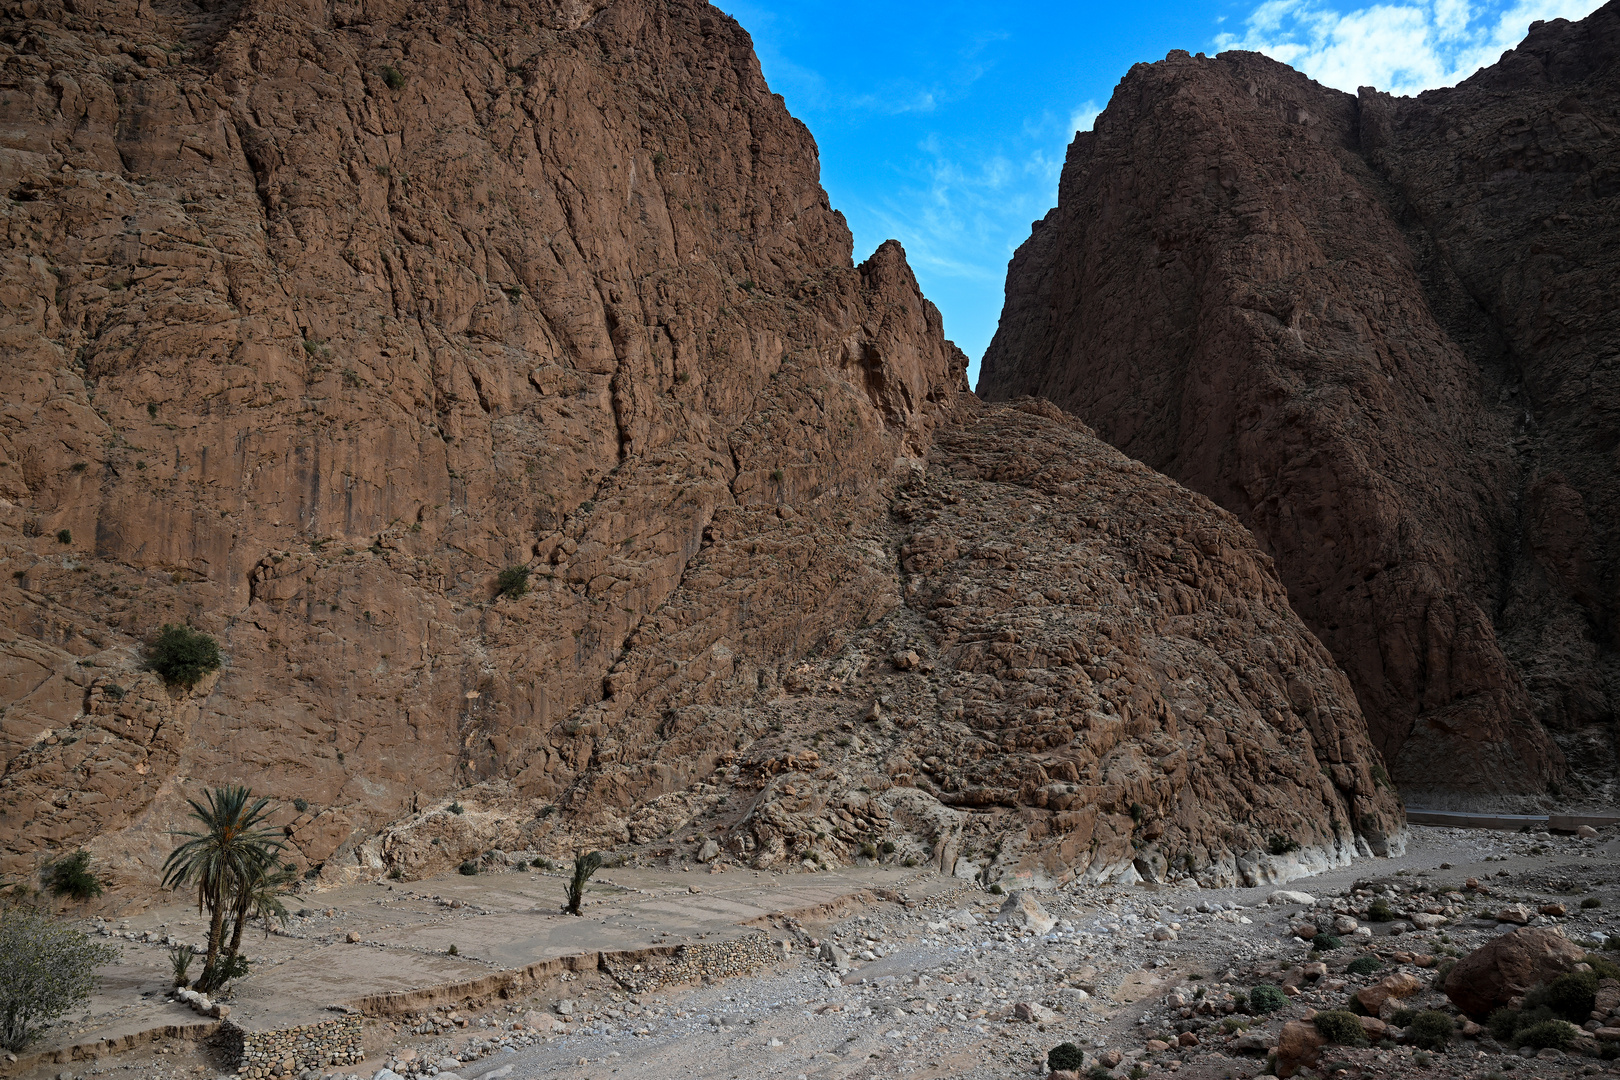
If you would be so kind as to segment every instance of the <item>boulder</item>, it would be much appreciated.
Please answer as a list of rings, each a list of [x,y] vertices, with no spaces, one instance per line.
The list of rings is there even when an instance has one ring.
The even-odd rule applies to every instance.
[[[1464,957],[1451,969],[1443,989],[1452,1002],[1470,1016],[1483,1017],[1539,984],[1547,982],[1583,961],[1584,951],[1555,930],[1543,928],[1524,928],[1502,935]]]
[[[832,942],[822,942],[818,952],[819,959],[831,965],[834,970],[841,973],[849,970],[851,963],[850,953],[842,947]]]
[[[1424,985],[1423,981],[1416,976],[1405,972],[1397,972],[1382,979],[1377,983],[1359,990],[1356,995],[1357,1000],[1369,1014],[1377,1015],[1386,1001],[1393,999],[1397,1000],[1412,996],[1420,991]]]
[[[1525,905],[1511,905],[1500,910],[1496,916],[1497,922],[1512,923],[1522,926],[1526,925],[1533,915]]]
[[[994,920],[998,924],[1027,928],[1038,934],[1047,934],[1056,924],[1057,920],[1046,911],[1030,891],[1018,890],[1009,895],[1003,903]]]
[[[1301,1021],[1289,1021],[1283,1028],[1279,1036],[1277,1048],[1276,1075],[1280,1080],[1284,1080],[1297,1074],[1301,1068],[1314,1067],[1317,1063],[1321,1048],[1328,1042],[1312,1023]]]
[[[1045,1023],[1055,1019],[1056,1015],[1054,1010],[1036,1002],[1018,1002],[1014,1008],[1014,1014],[1018,1020],[1030,1023]]]
[[[1288,890],[1279,890],[1270,894],[1268,901],[1271,905],[1286,906],[1297,905],[1310,906],[1316,903],[1315,897],[1307,893]]]
[[[1445,924],[1446,920],[1443,916],[1421,912],[1413,914],[1410,918],[1411,923],[1416,929],[1425,931],[1437,929]]]
[[[697,860],[702,863],[709,863],[718,858],[721,852],[720,846],[712,837],[701,846],[697,855]]]
[[[1596,838],[1599,832],[1594,828],[1588,825],[1581,825],[1576,829],[1576,834],[1579,838],[1588,839]]]

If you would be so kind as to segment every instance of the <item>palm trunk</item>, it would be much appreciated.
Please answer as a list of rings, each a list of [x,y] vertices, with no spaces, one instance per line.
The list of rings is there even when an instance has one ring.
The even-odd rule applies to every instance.
[[[234,913],[234,926],[232,936],[226,956],[227,963],[236,956],[240,949],[240,945],[250,908],[250,904],[245,896],[243,901],[239,902]]]
[[[203,971],[198,980],[204,991],[212,989],[211,982],[219,957],[220,946],[224,927],[224,905],[222,896],[215,895],[207,899],[211,915],[207,954]]]

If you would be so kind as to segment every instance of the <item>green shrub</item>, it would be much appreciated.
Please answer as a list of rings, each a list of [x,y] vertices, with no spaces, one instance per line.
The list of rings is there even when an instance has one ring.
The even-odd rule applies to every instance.
[[[459,867],[459,873],[465,876],[473,876],[478,874],[480,869],[478,861],[473,859],[467,859],[462,862]]]
[[[66,545],[71,544],[72,540],[72,535],[69,529],[63,528],[56,533],[56,538],[59,543]]]
[[[83,901],[103,895],[103,883],[89,868],[90,855],[86,850],[80,849],[70,855],[47,865],[42,873],[42,882],[56,897],[67,897],[77,901]]]
[[[1420,1011],[1406,1026],[1408,1039],[1417,1046],[1427,1049],[1436,1050],[1443,1048],[1450,1039],[1455,1029],[1455,1022],[1449,1014],[1435,1010]]]
[[[1395,914],[1389,904],[1383,897],[1372,900],[1367,915],[1368,920],[1374,922],[1389,922],[1395,920]]]
[[[1367,1042],[1360,1018],[1347,1010],[1329,1010],[1317,1014],[1313,1022],[1318,1032],[1332,1043],[1349,1046],[1366,1046]]]
[[[1320,952],[1333,951],[1343,947],[1343,940],[1334,934],[1318,934],[1312,941],[1313,948]]]
[[[462,815],[464,812],[464,807],[457,801],[453,801],[447,808],[449,812],[455,815]]]
[[[97,985],[96,967],[118,960],[119,951],[112,946],[93,943],[87,936],[36,911],[13,907],[0,909],[0,1048],[19,1052],[45,1032],[59,1017],[84,1005]]]
[[[1379,970],[1382,966],[1382,961],[1374,955],[1363,955],[1351,961],[1346,968],[1347,974],[1356,975],[1369,975]]]
[[[880,846],[883,854],[893,854],[896,850],[896,844],[891,840],[884,840]]]
[[[402,72],[392,65],[387,65],[382,68],[380,73],[386,85],[391,89],[396,91],[402,89],[406,81]]]
[[[530,570],[525,566],[514,565],[502,570],[497,577],[497,596],[518,598],[526,594],[529,589]]]
[[[448,956],[459,956],[459,950],[456,944],[452,943],[448,947],[446,951]]]
[[[308,811],[309,806],[308,801],[300,797],[293,800],[293,805],[296,811],[301,814]]]
[[[876,845],[870,842],[865,842],[860,845],[860,854],[869,859],[878,857],[878,850]]]
[[[1278,856],[1295,851],[1300,850],[1300,845],[1297,841],[1278,835],[1271,835],[1268,841],[1268,850],[1271,855]]]
[[[1554,1019],[1522,1028],[1515,1032],[1513,1040],[1520,1047],[1526,1046],[1537,1049],[1550,1048],[1565,1050],[1573,1043],[1577,1036],[1577,1029],[1565,1021]]]
[[[1047,1061],[1049,1069],[1053,1071],[1063,1070],[1078,1071],[1084,1064],[1084,1051],[1072,1042],[1064,1042],[1051,1049],[1048,1054]]]
[[[1494,1039],[1505,1044],[1510,1042],[1518,1026],[1518,1022],[1521,1014],[1519,1010],[1506,1007],[1502,1007],[1493,1011],[1487,1019],[1486,1026]]]
[[[1288,998],[1278,986],[1270,984],[1261,984],[1252,988],[1248,995],[1248,1003],[1251,1012],[1257,1015],[1264,1015],[1275,1011],[1287,1004]]]
[[[994,895],[1001,895],[1004,893],[1004,889],[999,882],[990,884],[988,891]]]
[[[548,870],[552,868],[550,861],[544,858],[537,857],[531,861],[530,865],[537,869],[544,869]]]
[[[1595,953],[1588,953],[1584,958],[1585,962],[1592,968],[1595,975],[1599,980],[1609,978],[1620,979],[1620,965]]]
[[[1559,976],[1540,990],[1540,994],[1526,995],[1526,1006],[1531,1005],[1533,996],[1537,999],[1534,1004],[1544,1004],[1565,1019],[1577,1023],[1584,1022],[1593,1010],[1598,983],[1598,974],[1593,971],[1571,972]]]
[[[1580,907],[1583,909],[1596,909],[1603,907],[1603,902],[1599,897],[1593,896],[1582,899]]]
[[[1411,1024],[1418,1014],[1413,1009],[1407,1008],[1403,1008],[1395,1011],[1389,1022],[1397,1027],[1405,1028]]]
[[[207,674],[220,668],[222,660],[217,643],[211,636],[181,624],[164,624],[156,641],[148,649],[147,666],[156,673],[170,686],[178,685],[188,689],[192,688]]]

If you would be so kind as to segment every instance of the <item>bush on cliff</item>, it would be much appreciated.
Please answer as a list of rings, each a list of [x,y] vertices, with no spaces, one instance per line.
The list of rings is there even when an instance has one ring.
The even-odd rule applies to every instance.
[[[203,677],[221,667],[222,659],[216,640],[209,635],[180,624],[165,624],[148,651],[147,666],[171,686],[194,687]]]

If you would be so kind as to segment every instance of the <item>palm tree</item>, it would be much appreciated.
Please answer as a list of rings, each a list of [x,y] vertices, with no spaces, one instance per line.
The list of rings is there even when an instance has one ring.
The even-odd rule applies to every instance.
[[[233,785],[205,792],[206,804],[190,798],[191,817],[202,823],[202,829],[177,834],[190,838],[176,848],[164,862],[164,887],[196,886],[199,912],[208,911],[210,922],[207,956],[197,985],[204,990],[215,990],[222,973],[233,969],[229,963],[221,965],[220,949],[226,915],[238,907],[238,898],[266,876],[266,866],[273,866],[275,855],[285,844],[265,823],[268,812],[268,798],[253,799],[251,792],[243,786]],[[229,960],[234,959],[243,916],[239,919]]]
[[[261,922],[267,936],[276,921],[285,926],[290,920],[290,914],[279,898],[296,879],[296,868],[290,865],[276,865],[273,852],[269,852],[271,857],[253,868],[253,876],[238,886],[233,901],[234,928],[231,940],[225,952],[225,964],[229,965],[239,951],[245,925],[250,920]]]
[[[576,853],[573,875],[566,887],[566,912],[577,916],[581,914],[580,907],[585,887],[589,879],[603,864],[602,854],[597,851]]]

